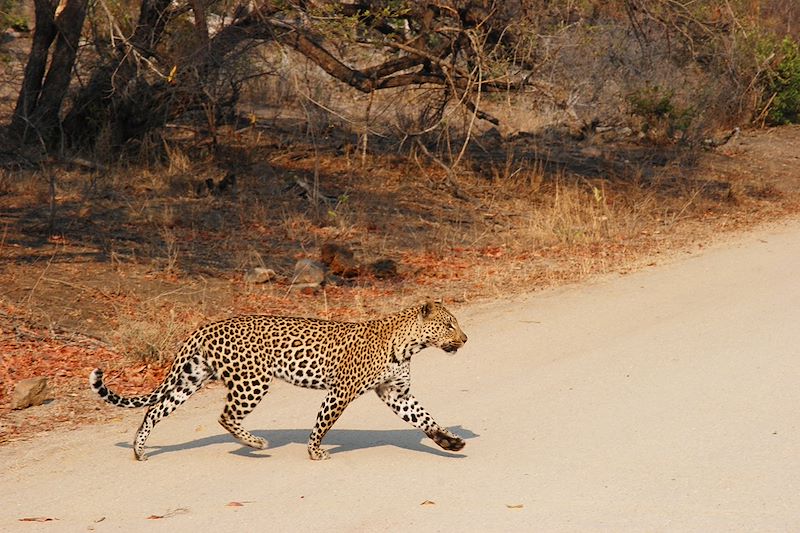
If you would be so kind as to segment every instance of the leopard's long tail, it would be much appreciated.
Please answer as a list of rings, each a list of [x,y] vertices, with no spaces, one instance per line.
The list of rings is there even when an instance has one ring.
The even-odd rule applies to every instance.
[[[122,396],[109,389],[103,382],[103,372],[99,368],[95,368],[90,375],[89,382],[92,390],[99,395],[102,399],[111,404],[119,407],[130,408],[138,408],[153,405],[162,399],[171,387],[168,378],[149,394],[134,396]]]

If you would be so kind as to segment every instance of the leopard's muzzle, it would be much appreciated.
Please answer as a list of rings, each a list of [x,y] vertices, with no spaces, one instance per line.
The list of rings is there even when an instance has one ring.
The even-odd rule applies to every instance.
[[[460,338],[451,340],[441,345],[441,349],[448,353],[454,353],[465,344],[467,340],[467,336],[462,332],[461,333]]]

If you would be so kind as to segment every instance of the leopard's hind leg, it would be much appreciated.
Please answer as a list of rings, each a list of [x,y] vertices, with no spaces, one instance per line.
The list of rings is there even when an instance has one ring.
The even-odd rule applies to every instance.
[[[242,371],[229,377],[223,374],[222,378],[228,390],[226,404],[219,418],[219,423],[241,443],[254,449],[263,449],[267,447],[267,440],[253,435],[241,426],[241,421],[254,409],[267,393],[273,376],[264,369],[264,372],[252,372]]]
[[[144,449],[145,443],[154,426],[162,419],[167,416],[204,385],[214,374],[213,370],[197,355],[179,358],[173,365],[173,369],[178,371],[178,376],[173,387],[166,391],[160,400],[155,404],[149,407],[134,439],[133,447],[135,458],[141,462],[147,459]]]

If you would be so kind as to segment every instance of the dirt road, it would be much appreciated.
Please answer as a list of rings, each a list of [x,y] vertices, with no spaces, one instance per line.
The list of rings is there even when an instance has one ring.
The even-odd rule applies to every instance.
[[[400,420],[371,394],[353,403],[324,442],[333,452],[331,461],[311,462],[304,444],[323,394],[280,384],[246,421],[246,426],[270,441],[269,450],[251,453],[238,445],[215,423],[222,403],[220,387],[210,388],[158,425],[149,441],[149,462],[134,462],[129,444],[143,413],[120,410],[117,423],[54,434],[0,448],[0,530],[5,531],[470,531],[710,531],[774,531],[800,528],[800,237],[797,222],[634,274],[464,310],[458,314],[471,341],[454,357],[430,349],[415,357],[413,390],[440,422],[468,439],[462,454],[445,453]],[[53,518],[49,522],[22,522],[22,518]]]

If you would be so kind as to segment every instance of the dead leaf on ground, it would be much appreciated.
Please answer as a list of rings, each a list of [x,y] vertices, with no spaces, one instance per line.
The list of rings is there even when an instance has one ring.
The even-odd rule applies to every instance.
[[[254,503],[254,501],[232,501],[225,505],[228,507],[243,507],[245,504]]]
[[[509,509],[521,509],[525,506],[522,504],[506,504],[506,507]]]
[[[423,506],[430,505],[435,505],[435,502],[430,500],[425,500],[419,505]]]
[[[149,520],[154,520],[173,517],[177,515],[182,514],[188,513],[188,508],[178,508],[173,510],[169,510],[163,515],[151,515],[146,518]]]

